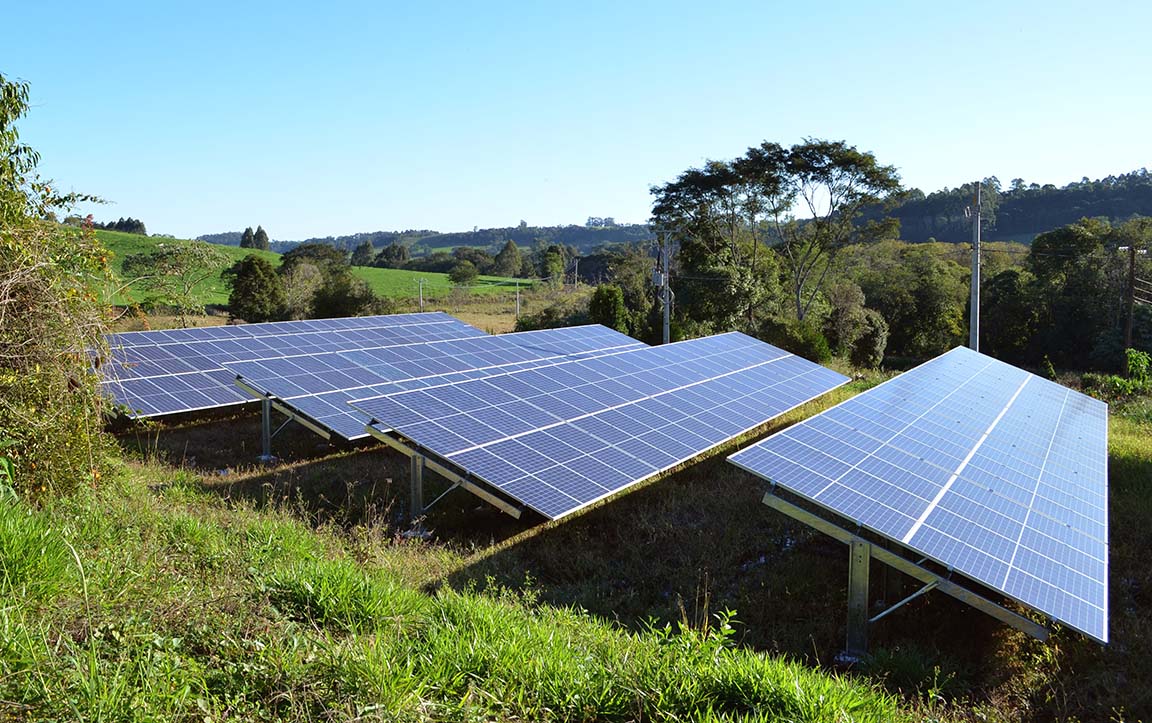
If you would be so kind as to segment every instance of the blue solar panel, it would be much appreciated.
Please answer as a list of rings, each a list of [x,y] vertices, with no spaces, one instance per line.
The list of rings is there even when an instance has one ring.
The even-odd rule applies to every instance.
[[[106,335],[105,340],[111,348],[124,347],[149,346],[196,341],[255,338],[321,331],[361,329],[457,321],[443,312],[418,313],[335,318],[187,328],[181,329],[124,332]]]
[[[548,517],[562,517],[698,455],[848,381],[844,376],[741,334],[732,333],[465,381],[352,402],[375,420],[377,428],[389,428]]]
[[[482,377],[615,351],[646,346],[630,337],[600,325],[589,325],[401,346],[226,364],[227,368],[239,376],[246,385],[273,397],[346,439],[357,439],[365,436],[366,416],[348,405],[350,400]]]
[[[129,333],[109,336],[110,351],[99,367],[104,391],[116,403],[131,411],[128,416],[139,418],[220,407],[252,401],[233,385],[234,375],[224,372],[222,364],[243,359],[269,358],[375,346],[410,344],[434,340],[486,336],[483,332],[442,313],[302,321]],[[119,343],[127,335],[129,344]]]
[[[793,426],[730,457],[731,462],[931,558],[1103,642],[1107,640],[1107,406],[1101,402],[965,348],[958,348],[802,423]]]

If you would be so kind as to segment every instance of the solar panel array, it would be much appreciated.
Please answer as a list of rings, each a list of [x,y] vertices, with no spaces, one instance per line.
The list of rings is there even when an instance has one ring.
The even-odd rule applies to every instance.
[[[551,519],[564,516],[694,457],[848,381],[842,375],[741,334],[731,333],[442,385],[353,402],[382,428],[391,428],[418,445]]]
[[[351,400],[470,379],[645,346],[624,334],[600,325],[589,325],[407,345],[232,363],[224,365],[249,387],[277,399],[342,437],[351,440],[366,436],[366,415],[347,404]]]
[[[823,413],[791,427],[730,457],[731,462],[1046,614],[1102,642],[1107,642],[1108,540],[1107,507],[1107,406],[1099,401],[970,350],[960,347]]]
[[[106,337],[110,351],[99,367],[104,391],[115,403],[129,410],[128,416],[139,418],[220,407],[252,401],[233,385],[235,375],[223,369],[222,363],[247,359],[306,354],[365,347],[415,343],[433,340],[487,336],[481,331],[440,312],[431,313],[284,322],[114,334]]]

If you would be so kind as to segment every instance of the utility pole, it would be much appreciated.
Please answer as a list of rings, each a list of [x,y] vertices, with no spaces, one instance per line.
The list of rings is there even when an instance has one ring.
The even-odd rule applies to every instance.
[[[653,271],[653,285],[661,289],[661,299],[663,310],[663,333],[662,337],[664,345],[670,343],[670,319],[672,296],[670,285],[670,262],[672,241],[671,237],[672,229],[650,227],[651,231],[656,234],[659,246],[660,258],[656,267]]]
[[[1128,246],[1129,256],[1129,265],[1128,284],[1129,290],[1127,304],[1127,315],[1125,327],[1125,349],[1132,349],[1132,340],[1134,316],[1135,298],[1135,282],[1136,248],[1134,244]]]
[[[1133,339],[1134,311],[1137,300],[1136,256],[1146,254],[1148,249],[1138,249],[1133,245],[1119,247],[1120,251],[1127,250],[1129,254],[1128,291],[1127,308],[1127,314],[1125,326],[1125,349],[1132,348]],[[1148,293],[1148,289],[1141,287],[1140,292]],[[1140,298],[1141,303],[1147,303],[1146,299]],[[1148,281],[1138,280],[1145,285]]]
[[[669,278],[670,272],[670,247],[671,245],[667,231],[663,236],[664,243],[662,245],[662,271],[661,275],[662,289],[663,315],[663,343],[666,344],[670,343],[670,319],[671,299],[670,282]]]
[[[981,192],[982,182],[976,182],[975,202],[972,208],[973,225],[972,234],[971,283],[970,298],[970,324],[969,347],[974,351],[979,351],[980,257],[981,231]]]

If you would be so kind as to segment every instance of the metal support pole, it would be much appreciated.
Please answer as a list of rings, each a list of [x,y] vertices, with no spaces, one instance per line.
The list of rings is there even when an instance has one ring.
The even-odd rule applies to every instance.
[[[846,652],[848,656],[860,658],[866,655],[868,643],[869,607],[869,564],[871,556],[871,544],[862,539],[854,537],[849,544],[848,616],[847,621]]]
[[[663,293],[663,343],[666,344],[670,343],[670,319],[671,299],[670,284],[669,280],[671,245],[667,232],[664,236],[664,241],[662,255],[663,266],[662,271]]]
[[[515,318],[518,320],[521,314],[521,306],[520,285],[518,281],[516,283],[516,305]]]
[[[423,292],[424,278],[418,279],[419,295],[419,307],[421,312],[425,311],[424,310],[424,297]]]
[[[411,499],[410,506],[410,521],[415,523],[425,510],[423,500],[423,476],[425,459],[423,455],[413,454],[410,459],[411,490],[410,495]]]
[[[262,415],[261,433],[262,441],[262,453],[259,459],[262,462],[267,463],[272,461],[271,442],[272,436],[271,423],[272,403],[271,399],[265,396],[261,401]]]
[[[970,308],[970,330],[969,347],[974,351],[979,351],[980,280],[981,230],[981,192],[982,182],[976,184],[975,202],[973,210],[972,249],[971,272]]]

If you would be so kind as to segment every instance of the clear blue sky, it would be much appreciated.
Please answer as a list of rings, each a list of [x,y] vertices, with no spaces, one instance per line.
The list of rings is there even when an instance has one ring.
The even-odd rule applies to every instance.
[[[765,139],[790,144],[807,136],[845,140],[899,168],[906,185],[929,191],[986,176],[1059,184],[1152,166],[1152,2],[795,3],[589,1],[580,2],[122,3],[14,2],[5,7],[0,73],[30,82],[34,107],[20,127],[24,139],[42,152],[42,173],[67,188],[100,194],[116,204],[94,209],[98,220],[132,215],[145,221],[150,231],[190,236],[263,224],[274,239],[410,228],[456,230],[507,225],[582,223],[590,215],[645,222],[651,206],[647,189],[711,158],[728,160]]]

